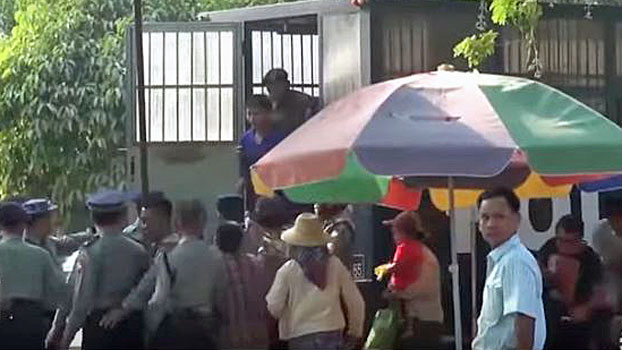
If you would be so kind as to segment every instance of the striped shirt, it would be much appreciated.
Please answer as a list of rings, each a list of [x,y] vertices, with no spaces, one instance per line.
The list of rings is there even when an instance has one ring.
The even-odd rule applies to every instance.
[[[477,350],[498,349],[513,349],[517,346],[516,342],[515,321],[518,313],[534,319],[533,350],[542,349],[546,338],[545,318],[542,299],[543,287],[542,278],[536,260],[520,241],[518,235],[516,234],[504,243],[491,251],[487,258],[487,276],[484,289],[482,309],[477,322],[478,330],[477,336],[473,341],[472,348]]]
[[[225,287],[221,297],[224,316],[221,338],[222,342],[221,347],[231,349],[267,349],[269,341],[267,327],[268,317],[266,305],[264,298],[267,292],[268,285],[263,267],[259,260],[251,255],[223,253],[223,260],[225,267]]]

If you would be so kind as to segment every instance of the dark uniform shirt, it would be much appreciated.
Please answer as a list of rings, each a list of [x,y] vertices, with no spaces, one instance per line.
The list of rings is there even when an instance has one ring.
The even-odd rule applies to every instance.
[[[274,124],[277,130],[286,135],[290,134],[318,111],[318,101],[311,96],[294,90],[288,90],[279,103],[274,107],[272,115]]]

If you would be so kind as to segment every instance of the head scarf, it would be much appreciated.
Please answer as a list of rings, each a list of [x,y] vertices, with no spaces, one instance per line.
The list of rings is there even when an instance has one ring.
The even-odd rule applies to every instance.
[[[296,247],[293,258],[301,267],[307,279],[315,285],[321,290],[325,289],[327,282],[327,271],[329,254],[326,246],[319,246],[315,247]]]

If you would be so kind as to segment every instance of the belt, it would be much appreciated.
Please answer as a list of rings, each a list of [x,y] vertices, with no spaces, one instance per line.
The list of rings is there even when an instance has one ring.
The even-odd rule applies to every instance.
[[[211,308],[199,307],[190,307],[188,308],[176,308],[171,312],[171,316],[175,317],[186,318],[209,318],[215,316]]]

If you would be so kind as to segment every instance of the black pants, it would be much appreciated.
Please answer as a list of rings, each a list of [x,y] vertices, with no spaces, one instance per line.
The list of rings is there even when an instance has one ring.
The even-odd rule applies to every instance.
[[[559,329],[551,335],[549,345],[546,349],[558,350],[569,350],[574,349],[581,350],[592,349],[607,350],[620,348],[611,342],[610,331],[610,326],[612,317],[610,313],[604,312],[595,312],[590,322],[571,322],[563,321],[559,322]],[[547,332],[547,342],[549,339],[549,335]]]
[[[0,349],[43,349],[47,331],[46,326],[46,320],[43,309],[39,303],[35,302],[14,300],[10,308],[0,311]]]
[[[116,327],[110,330],[100,327],[99,323],[102,317],[108,310],[95,310],[89,314],[83,328],[83,334],[82,349],[86,350],[97,349],[144,349],[144,335],[143,318],[142,313],[138,312],[130,314],[128,318],[116,325]]]
[[[413,325],[413,336],[410,338],[399,338],[395,347],[397,349],[442,349],[443,347],[440,340],[444,331],[443,324],[437,322],[433,322],[414,320]]]
[[[159,327],[153,340],[150,345],[150,349],[217,349],[217,341],[218,329],[217,324],[212,317],[205,317],[187,312],[184,313],[170,314],[166,316]]]

